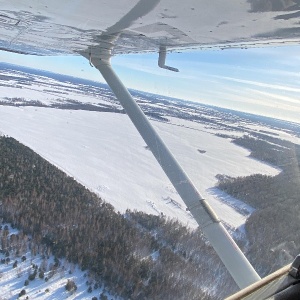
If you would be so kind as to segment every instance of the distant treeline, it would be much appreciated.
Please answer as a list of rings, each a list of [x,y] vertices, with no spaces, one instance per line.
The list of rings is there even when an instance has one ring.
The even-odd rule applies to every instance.
[[[4,101],[0,101],[0,106],[7,106],[20,107],[24,106],[50,108],[62,109],[71,110],[81,110],[90,111],[105,112],[120,113],[124,114],[125,113],[124,109],[116,107],[112,105],[106,104],[97,104],[83,103],[69,99],[68,100],[64,99],[62,100],[58,98],[55,103],[46,104],[40,101],[34,100],[30,100],[18,97],[12,98],[5,97]]]
[[[31,252],[49,255],[50,251],[58,258],[65,257],[71,262],[79,264],[83,270],[88,269],[109,289],[110,293],[121,296],[125,299],[220,299],[236,290],[236,286],[212,249],[199,231],[191,231],[176,221],[135,211],[127,211],[125,215],[115,212],[114,208],[31,150],[12,138],[0,136],[0,217],[21,230],[23,234],[32,235]]]
[[[250,257],[253,263],[263,276],[289,263],[300,251],[300,182],[300,146],[284,140],[266,135],[257,133],[254,137],[245,136],[232,141],[236,144],[245,147],[251,151],[251,157],[263,161],[272,165],[278,167],[282,170],[278,175],[273,177],[259,174],[243,177],[232,178],[224,177],[219,181],[218,188],[252,206],[257,209],[248,219],[246,223],[247,236],[249,240],[249,245]]]

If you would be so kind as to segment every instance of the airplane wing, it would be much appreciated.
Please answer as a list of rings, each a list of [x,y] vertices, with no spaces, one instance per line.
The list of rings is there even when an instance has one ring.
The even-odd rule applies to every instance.
[[[298,18],[300,14],[300,0],[244,0],[236,1],[212,0],[208,1],[190,0],[181,1],[169,0],[112,0],[108,1],[90,0],[55,0],[51,1],[39,0],[0,0],[0,49],[26,54],[45,55],[80,53],[99,52],[111,42],[110,36],[118,34],[114,42],[113,54],[117,54],[156,51],[162,46],[170,50],[196,49],[236,47],[257,47],[270,44],[275,45],[290,43],[298,44],[300,39],[299,34],[300,30]]]

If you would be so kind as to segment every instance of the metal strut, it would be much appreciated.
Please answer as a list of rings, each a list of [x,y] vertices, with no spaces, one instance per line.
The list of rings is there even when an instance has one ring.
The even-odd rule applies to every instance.
[[[239,287],[244,288],[253,283],[261,279],[259,276],[228,233],[212,209],[199,193],[187,175],[178,163],[160,137],[154,129],[147,118],[113,70],[110,63],[111,53],[111,48],[101,53],[101,59],[90,61],[100,72],[118,99],[133,123],[159,163],[164,171],[192,214],[202,231],[206,236]]]

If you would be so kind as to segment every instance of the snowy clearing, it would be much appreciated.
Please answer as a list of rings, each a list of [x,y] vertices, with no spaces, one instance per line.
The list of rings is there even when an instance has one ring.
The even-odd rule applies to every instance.
[[[121,114],[84,111],[75,111],[33,107],[12,107],[0,106],[0,130],[5,134],[13,137],[31,148],[46,159],[63,170],[110,203],[120,212],[125,212],[126,208],[139,210],[154,214],[163,213],[168,216],[178,218],[183,223],[193,227],[197,225],[186,210],[184,204],[160,168],[152,155],[126,115]],[[279,170],[248,157],[249,151],[231,143],[229,139],[224,139],[207,132],[205,126],[198,123],[172,118],[172,124],[178,122],[182,126],[176,126],[166,123],[151,121],[197,187],[204,198],[207,199],[221,219],[234,228],[240,227],[248,217],[222,201],[216,194],[212,194],[209,189],[216,185],[216,174],[224,174],[230,176],[244,176],[256,173],[271,175],[277,175]],[[199,153],[199,149],[205,150],[205,153]]]

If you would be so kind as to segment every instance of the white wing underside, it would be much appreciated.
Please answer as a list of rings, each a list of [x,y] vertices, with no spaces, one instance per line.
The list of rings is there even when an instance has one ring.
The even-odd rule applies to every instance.
[[[299,24],[300,8],[300,0],[232,0],[228,1],[220,0],[116,0],[55,0],[51,1],[39,0],[14,0],[6,1],[0,0],[0,49],[10,51],[29,54],[46,55],[82,53],[96,53],[106,48],[113,42],[113,54],[156,52],[160,46],[166,46],[168,50],[205,49],[209,48],[248,47],[258,47],[267,45],[298,44],[300,39],[300,28]]]

